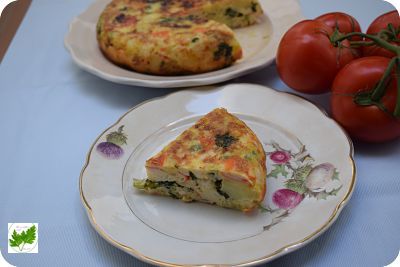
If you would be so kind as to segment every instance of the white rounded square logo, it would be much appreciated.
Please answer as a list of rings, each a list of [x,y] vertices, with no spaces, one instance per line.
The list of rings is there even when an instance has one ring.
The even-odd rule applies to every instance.
[[[8,253],[38,253],[38,223],[8,223]]]

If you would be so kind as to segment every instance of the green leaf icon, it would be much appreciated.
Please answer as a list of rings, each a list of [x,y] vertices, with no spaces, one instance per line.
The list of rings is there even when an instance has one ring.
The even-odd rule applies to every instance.
[[[25,231],[22,231],[22,232],[18,234],[14,229],[12,236],[11,235],[12,239],[9,239],[10,246],[13,247],[18,247],[19,251],[23,251],[24,245],[27,244],[33,244],[36,239],[36,226],[34,225]]]
[[[9,239],[10,245],[12,247],[19,247],[19,246],[22,242],[21,236],[14,230],[12,235],[12,239]]]
[[[29,228],[26,232],[26,235],[24,241],[29,244],[33,244],[36,239],[36,227],[34,224],[33,226]]]

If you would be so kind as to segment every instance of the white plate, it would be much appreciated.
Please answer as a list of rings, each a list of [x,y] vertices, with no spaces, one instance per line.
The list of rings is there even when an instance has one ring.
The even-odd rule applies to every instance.
[[[142,74],[124,69],[110,62],[103,56],[98,47],[95,31],[97,20],[100,14],[109,0],[97,0],[83,13],[72,20],[64,42],[74,61],[82,68],[100,77],[113,82],[132,85],[148,87],[184,87],[204,85],[216,83],[228,80],[248,73],[263,67],[269,64],[274,60],[279,41],[288,28],[303,18],[301,13],[299,4],[297,0],[261,1],[260,2],[266,14],[260,24],[240,29],[235,30],[238,39],[244,50],[244,58],[231,66],[220,70],[197,75],[175,76],[159,76]]]
[[[245,84],[233,84],[222,87],[178,92],[165,97],[149,101],[130,110],[113,125],[99,136],[91,148],[80,178],[80,190],[82,201],[93,227],[111,244],[144,261],[164,266],[218,264],[229,265],[250,265],[265,262],[300,248],[324,232],[335,220],[351,196],[355,183],[355,169],[352,144],[339,126],[316,106],[299,97],[257,85]],[[132,188],[132,179],[145,177],[144,163],[147,158],[154,154],[199,118],[216,107],[224,107],[246,122],[264,144],[267,155],[267,195],[261,209],[249,214],[200,203],[184,203],[171,198],[146,195]],[[120,154],[104,154],[100,144],[106,142],[106,135],[119,130],[127,136],[127,143],[115,149]],[[292,180],[295,172],[298,180]]]

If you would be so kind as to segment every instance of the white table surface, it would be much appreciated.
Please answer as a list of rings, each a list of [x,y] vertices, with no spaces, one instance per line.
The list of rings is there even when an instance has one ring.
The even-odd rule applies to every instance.
[[[151,89],[114,84],[87,73],[76,66],[63,46],[63,39],[72,18],[86,9],[92,0],[69,1],[65,0],[34,0],[0,67],[0,249],[4,257],[12,264],[18,266],[145,266],[145,264],[111,246],[92,229],[79,199],[78,180],[88,149],[96,137],[131,107],[145,100],[171,93],[174,89]],[[392,262],[400,250],[400,140],[390,143],[377,145],[355,144],[355,158],[358,171],[358,182],[352,199],[334,224],[327,232],[305,247],[271,262],[267,266],[383,266]],[[390,4],[377,0],[344,0],[332,1],[300,0],[305,17],[312,18],[326,12],[335,11],[348,12],[358,19],[364,30],[375,17],[393,8]],[[7,222],[39,222],[39,254],[7,254]],[[261,84],[284,91],[292,91],[279,80],[275,66],[270,66],[231,82],[247,82]],[[328,109],[328,94],[308,98]]]

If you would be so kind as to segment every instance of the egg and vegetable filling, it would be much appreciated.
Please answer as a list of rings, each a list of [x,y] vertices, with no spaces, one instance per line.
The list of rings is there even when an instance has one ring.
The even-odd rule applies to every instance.
[[[101,50],[108,59],[117,64],[139,72],[162,75],[172,75],[200,73],[222,68],[230,65],[242,57],[242,49],[235,37],[231,28],[243,27],[256,23],[263,14],[261,7],[257,0],[136,0],[113,0],[104,10],[100,16],[97,25],[97,39]]]
[[[266,189],[266,176],[265,153],[259,140],[249,127],[245,123],[220,107],[207,114],[165,147],[162,151],[146,161],[147,180],[134,180],[135,187],[149,193],[168,196],[188,202],[197,201],[213,204],[223,207],[237,209],[244,211],[253,209],[263,200]]]

